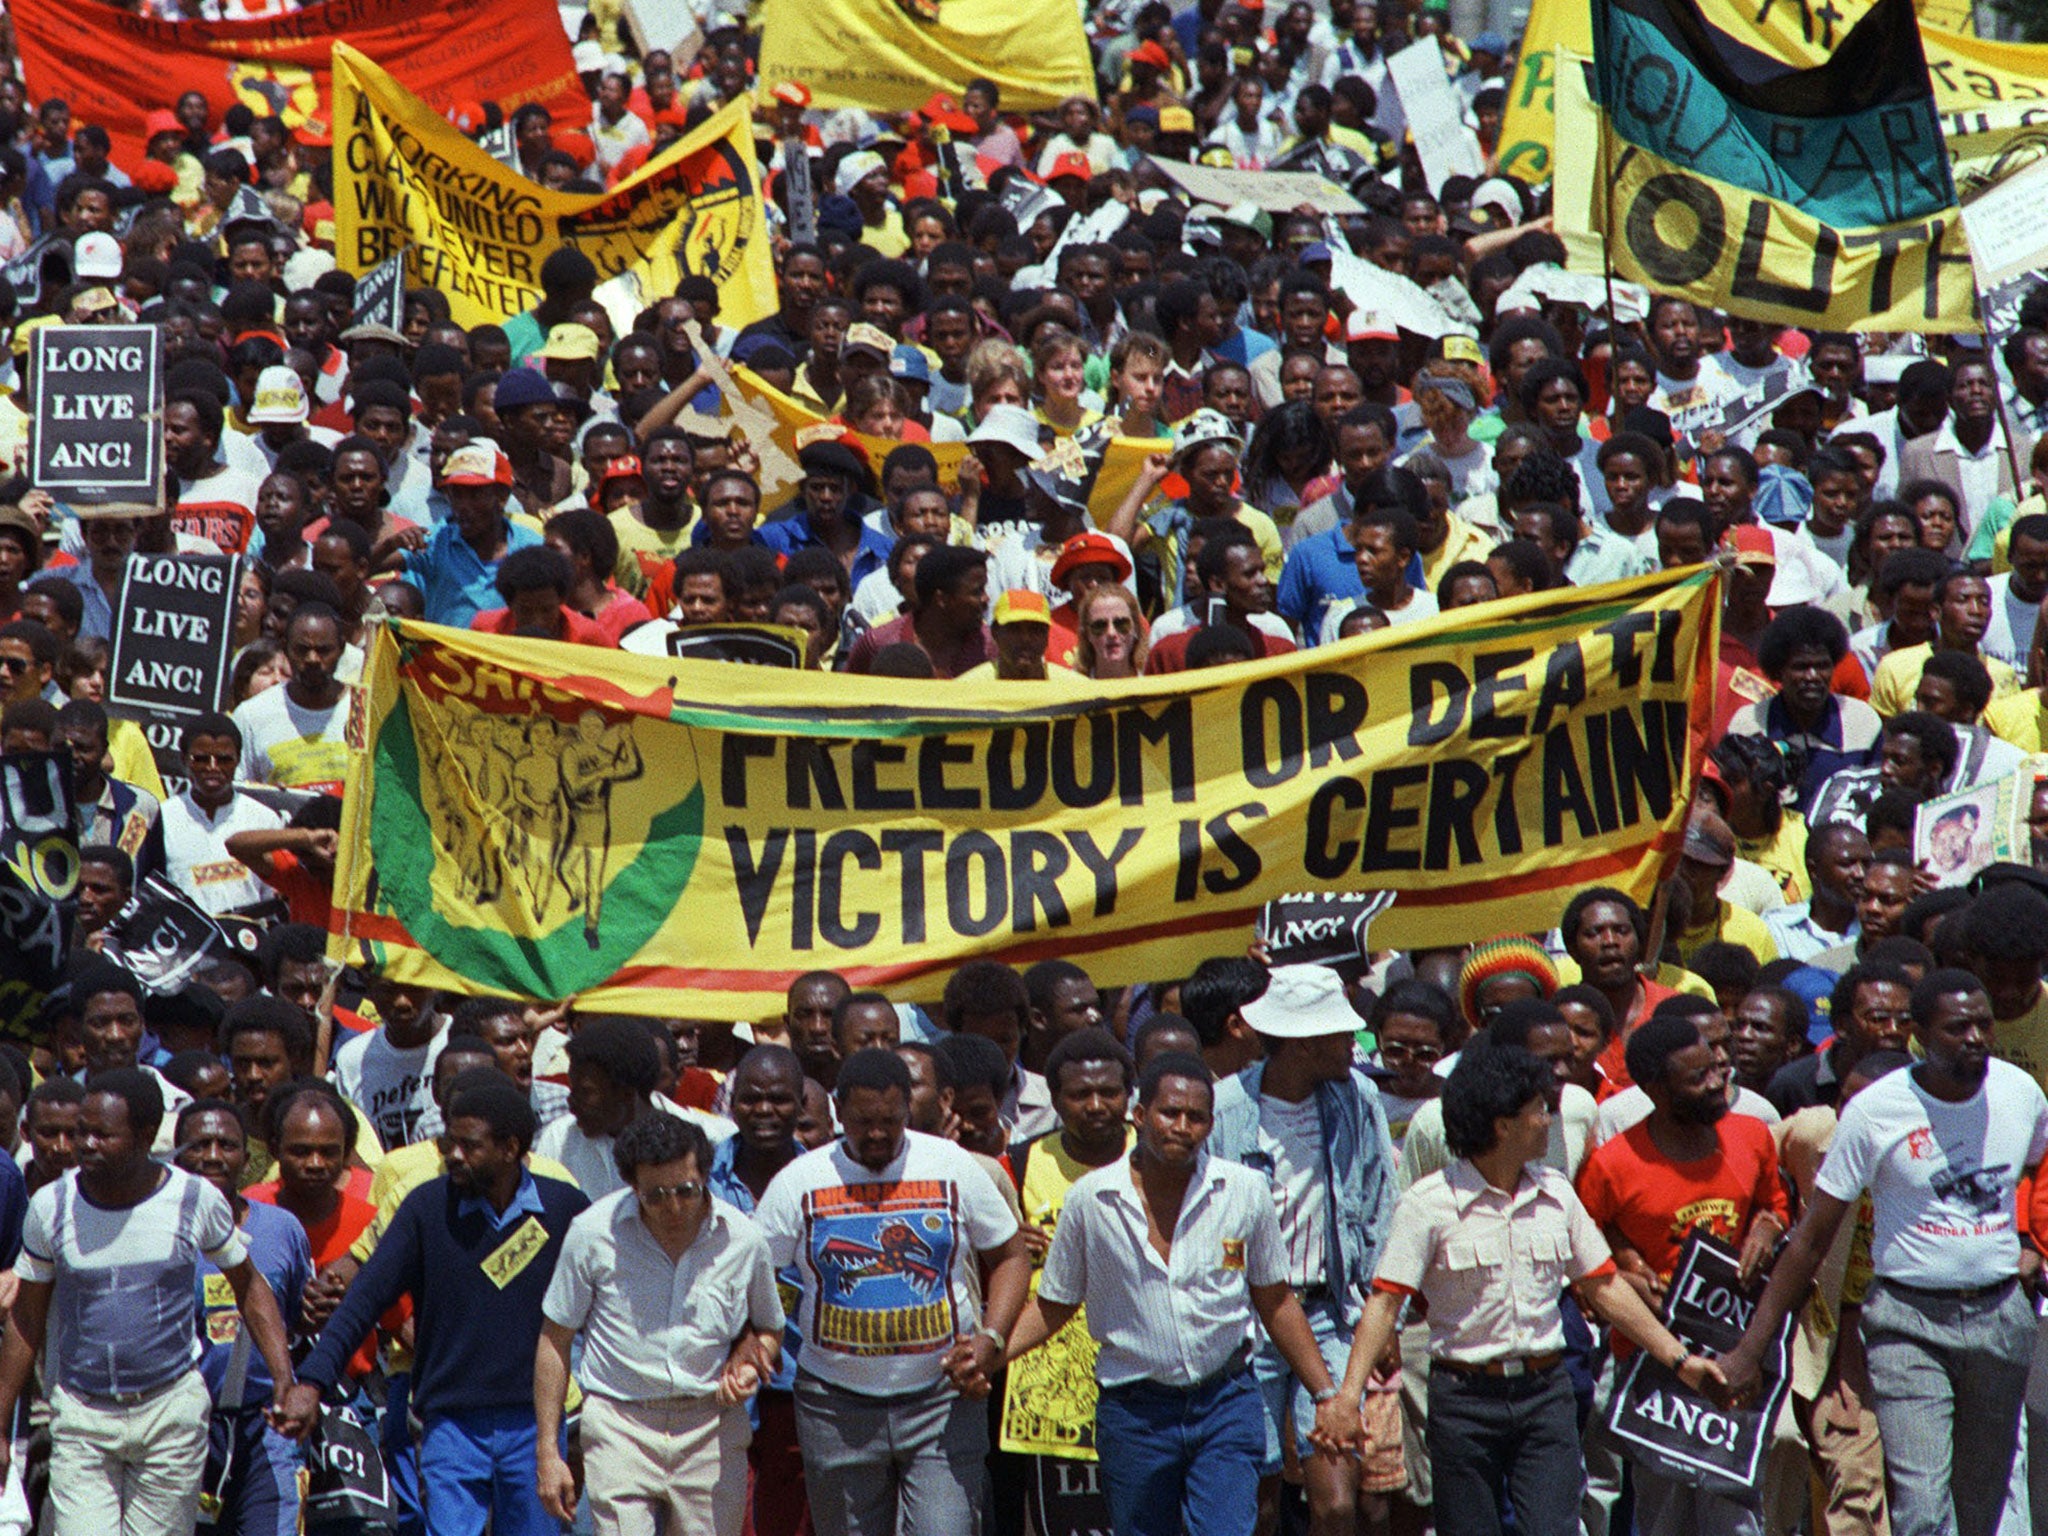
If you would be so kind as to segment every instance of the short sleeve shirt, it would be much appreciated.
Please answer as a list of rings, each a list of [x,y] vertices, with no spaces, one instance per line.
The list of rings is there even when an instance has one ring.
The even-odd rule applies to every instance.
[[[755,1215],[777,1265],[795,1264],[803,1282],[799,1309],[803,1370],[845,1390],[878,1397],[933,1390],[942,1384],[942,1358],[955,1341],[980,1326],[978,1253],[1007,1243],[1018,1224],[987,1174],[957,1144],[912,1131],[894,1160],[879,1172],[852,1160],[840,1139],[793,1160],[770,1183]]]
[[[1636,1125],[1593,1150],[1580,1174],[1577,1189],[1590,1214],[1603,1228],[1620,1233],[1657,1273],[1669,1276],[1689,1235],[1698,1229],[1733,1245],[1740,1241],[1754,1213],[1764,1209],[1786,1221],[1789,1203],[1778,1174],[1777,1146],[1768,1126],[1751,1116],[1729,1113],[1717,1123],[1718,1147],[1710,1157],[1675,1164],[1655,1148],[1647,1122]]]

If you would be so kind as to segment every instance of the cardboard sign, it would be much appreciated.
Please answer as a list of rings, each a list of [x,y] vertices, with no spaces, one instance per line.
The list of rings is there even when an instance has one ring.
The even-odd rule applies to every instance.
[[[0,1036],[29,1044],[41,1040],[43,1001],[60,983],[70,944],[70,926],[78,874],[77,822],[72,793],[72,768],[69,754],[28,753],[0,756]]]
[[[54,255],[57,259],[53,264],[56,270],[50,274],[59,285],[70,280],[71,244],[52,233],[37,238],[19,255],[0,269],[13,288],[22,314],[31,314],[40,303],[45,283],[44,260]]]
[[[179,740],[184,725],[195,716],[216,709],[229,675],[240,568],[237,557],[180,554],[176,556],[130,555],[115,618],[106,699],[112,712],[139,722],[149,738],[160,772],[183,779]]]
[[[400,250],[358,278],[354,295],[352,324],[380,324],[400,333],[404,330],[406,290],[404,268],[404,252]]]
[[[1422,40],[1392,55],[1387,61],[1430,191],[1437,194],[1452,175],[1485,176],[1485,162],[1474,133],[1465,125],[1462,100],[1444,71],[1441,48]]]
[[[1925,801],[1916,808],[1913,832],[1913,855],[1916,866],[1932,875],[1937,888],[1964,887],[1980,872],[1995,863],[2030,863],[2032,844],[2028,814],[2037,775],[2029,765],[2001,777]]]
[[[1260,913],[1255,932],[1268,951],[1266,963],[1271,967],[1301,964],[1335,965],[1362,960],[1370,954],[1369,931],[1372,921],[1395,902],[1394,892],[1348,893],[1303,892],[1268,902]]]
[[[1631,1459],[1645,1462],[1667,1477],[1723,1494],[1753,1500],[1759,1488],[1771,1429],[1790,1383],[1789,1340],[1796,1315],[1788,1315],[1764,1356],[1759,1395],[1748,1407],[1724,1411],[1683,1385],[1664,1365],[1639,1352],[1634,1356],[1612,1405],[1609,1427]],[[1687,1240],[1671,1279],[1664,1310],[1667,1327],[1693,1350],[1721,1355],[1734,1347],[1751,1319],[1763,1282],[1746,1288],[1739,1284],[1737,1255],[1724,1244],[1697,1231]]]
[[[146,990],[155,993],[173,993],[192,979],[200,967],[237,949],[216,921],[160,875],[149,874],[101,934],[101,954],[134,974]]]
[[[1365,214],[1372,211],[1339,186],[1321,176],[1306,172],[1248,171],[1175,163],[1151,158],[1149,162],[1196,200],[1225,207],[1248,202],[1275,215],[1293,212],[1305,204],[1318,213]]]
[[[801,670],[805,665],[808,638],[801,631],[785,626],[750,624],[688,625],[677,629],[667,636],[668,655],[679,658],[727,662]]]
[[[475,138],[477,145],[498,162],[514,170],[518,170],[517,149],[509,121],[502,121],[497,128],[485,130]],[[362,284],[360,280],[357,288],[360,295]]]
[[[156,510],[163,499],[161,402],[162,386],[162,333],[153,325],[85,326],[52,325],[37,329],[32,339],[35,390],[31,477],[37,486],[73,503],[117,504]]]

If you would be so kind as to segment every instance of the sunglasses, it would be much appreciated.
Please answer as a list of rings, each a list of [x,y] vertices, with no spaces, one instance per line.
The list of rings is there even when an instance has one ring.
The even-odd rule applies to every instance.
[[[671,1186],[655,1186],[638,1191],[640,1200],[645,1203],[690,1202],[706,1194],[709,1186],[703,1182],[687,1181]]]

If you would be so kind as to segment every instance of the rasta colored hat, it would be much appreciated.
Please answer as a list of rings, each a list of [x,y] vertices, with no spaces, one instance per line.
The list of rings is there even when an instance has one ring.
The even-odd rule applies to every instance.
[[[1460,971],[1458,981],[1458,1000],[1465,1019],[1475,1029],[1482,1026],[1477,997],[1485,984],[1501,976],[1520,975],[1530,979],[1541,997],[1548,998],[1558,989],[1559,979],[1555,964],[1540,944],[1524,936],[1510,935],[1486,941],[1473,949]]]

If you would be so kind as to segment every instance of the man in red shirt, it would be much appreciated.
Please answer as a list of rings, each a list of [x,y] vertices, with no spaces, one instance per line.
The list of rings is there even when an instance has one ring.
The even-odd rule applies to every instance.
[[[1254,660],[1285,654],[1298,648],[1285,634],[1287,624],[1272,613],[1272,587],[1266,573],[1264,558],[1250,530],[1234,527],[1216,533],[1205,541],[1194,565],[1211,607],[1220,599],[1222,611],[1205,616],[1202,622],[1157,641],[1151,648],[1143,670],[1149,675],[1187,670],[1187,648],[1207,624],[1226,624],[1241,631],[1249,640]]]
[[[1579,1172],[1578,1195],[1613,1247],[1617,1264],[1653,1307],[1659,1305],[1686,1238],[1700,1230],[1739,1248],[1742,1278],[1751,1279],[1768,1264],[1774,1244],[1789,1224],[1789,1207],[1769,1126],[1750,1116],[1728,1114],[1728,1069],[1689,1018],[1655,1013],[1629,1036],[1626,1052],[1629,1072],[1653,1102],[1649,1118],[1596,1149]],[[1762,1536],[1762,1516],[1758,1504],[1682,1483],[1639,1461],[1635,1468],[1636,1516],[1642,1536]]]
[[[614,649],[599,623],[566,605],[575,580],[569,561],[561,552],[545,544],[512,551],[504,557],[495,575],[495,586],[508,607],[476,613],[468,626],[479,632],[502,635],[533,635],[537,632],[555,640]]]
[[[1617,1091],[1631,1083],[1624,1047],[1631,1031],[1674,991],[1638,970],[1648,931],[1648,917],[1634,900],[1618,889],[1594,886],[1577,894],[1567,905],[1560,920],[1560,934],[1566,953],[1579,967],[1583,981],[1606,997],[1617,1025],[1613,1035],[1598,1061],[1599,1067]]]
[[[942,545],[927,552],[916,565],[912,611],[865,632],[854,644],[847,669],[854,673],[869,673],[877,653],[894,643],[914,644],[930,658],[936,678],[952,679],[997,656],[985,618],[987,607],[987,553],[962,546]]]

